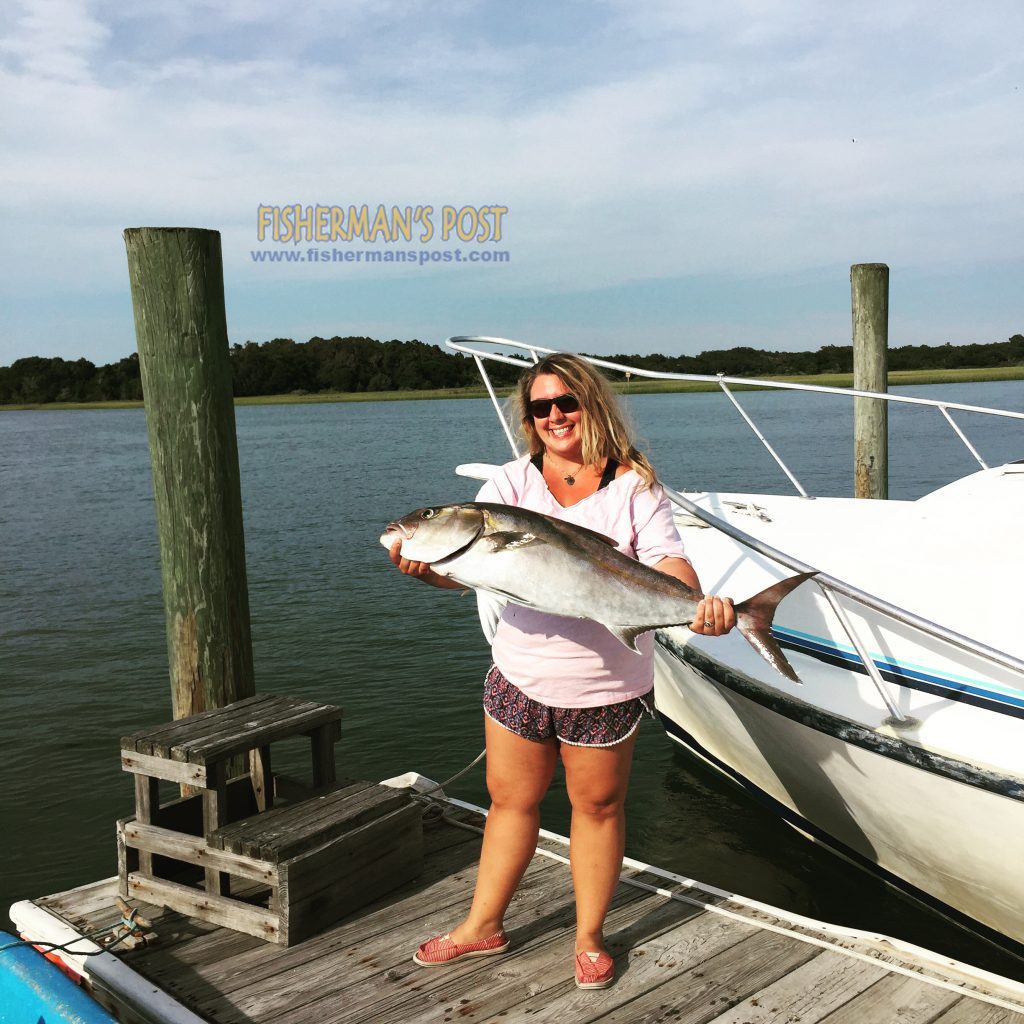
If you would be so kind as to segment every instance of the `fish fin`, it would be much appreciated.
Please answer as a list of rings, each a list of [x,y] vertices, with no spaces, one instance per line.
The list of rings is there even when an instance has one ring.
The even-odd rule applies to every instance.
[[[801,682],[778,643],[770,632],[777,606],[788,594],[817,573],[809,572],[796,575],[777,583],[735,606],[737,626],[746,639],[770,665],[786,677],[796,682]]]
[[[650,631],[653,627],[648,626],[640,627],[630,627],[624,626],[618,627],[606,626],[612,634],[625,646],[635,653],[641,654],[636,642],[637,638],[643,634]]]
[[[492,553],[520,548],[529,544],[545,543],[533,533],[526,532],[500,531],[485,535],[482,542],[488,545]]]
[[[767,629],[751,627],[745,627],[740,625],[740,631],[748,641],[768,663],[785,677],[797,683],[801,681],[776,640]]]
[[[569,536],[582,534],[607,545],[617,549],[617,542],[612,538],[583,526],[573,523],[569,523],[549,517],[545,517],[550,519],[550,525],[555,529]]]
[[[615,548],[618,544],[614,539],[591,529],[538,512],[522,508],[493,503],[470,503],[464,506],[482,511],[488,522],[488,531],[485,536],[500,536],[503,531],[494,529],[501,513],[514,513],[522,519],[528,517],[534,517],[542,521],[543,525],[579,542],[581,535]]]

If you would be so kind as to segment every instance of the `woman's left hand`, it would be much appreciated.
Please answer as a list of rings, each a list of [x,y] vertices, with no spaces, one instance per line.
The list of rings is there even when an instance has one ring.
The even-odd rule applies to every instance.
[[[713,595],[705,595],[698,604],[694,618],[689,628],[695,633],[707,636],[720,636],[726,634],[734,627],[736,619],[732,598]]]

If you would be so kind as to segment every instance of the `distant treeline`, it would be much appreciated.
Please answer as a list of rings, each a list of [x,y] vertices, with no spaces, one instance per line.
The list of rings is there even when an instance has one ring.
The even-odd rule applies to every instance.
[[[364,337],[313,338],[304,344],[285,339],[232,345],[230,352],[236,397],[297,393],[338,392],[372,392],[458,388],[480,383],[474,361],[419,341],[378,341]],[[85,358],[69,362],[61,358],[27,357],[0,369],[0,404],[141,400],[142,394],[138,356],[134,354],[100,368]],[[852,372],[852,347],[826,345],[815,352],[800,353],[767,351],[746,347],[704,352],[696,356],[678,356],[622,354],[606,358],[641,368],[686,373],[744,376],[798,375]],[[967,368],[1024,365],[1024,335],[1018,334],[1001,343],[890,348],[888,358],[890,370]],[[512,383],[517,375],[516,367],[491,362],[488,370],[498,386]]]

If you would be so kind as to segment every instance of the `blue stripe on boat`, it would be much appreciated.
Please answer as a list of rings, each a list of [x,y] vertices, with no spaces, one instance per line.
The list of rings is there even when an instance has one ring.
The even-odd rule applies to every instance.
[[[1024,694],[1018,691],[995,690],[984,684],[960,678],[939,675],[900,663],[872,656],[881,676],[888,681],[937,696],[958,701],[1024,719]],[[781,646],[844,669],[866,675],[867,671],[860,657],[850,648],[838,645],[824,638],[773,627],[772,633]]]

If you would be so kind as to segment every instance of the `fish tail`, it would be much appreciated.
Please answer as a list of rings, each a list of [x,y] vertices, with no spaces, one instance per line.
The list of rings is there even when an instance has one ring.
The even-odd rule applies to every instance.
[[[770,632],[777,606],[790,592],[817,573],[809,572],[792,576],[773,585],[735,606],[737,628],[764,659],[783,675],[795,682],[800,681],[780,646]]]

